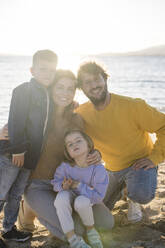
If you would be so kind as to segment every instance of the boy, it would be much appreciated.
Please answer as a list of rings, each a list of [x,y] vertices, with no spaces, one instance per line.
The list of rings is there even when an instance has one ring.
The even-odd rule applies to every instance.
[[[0,212],[4,208],[4,216],[2,237],[7,240],[24,241],[30,238],[30,233],[21,232],[17,230],[14,224],[17,218],[21,196],[24,192],[31,170],[35,168],[46,137],[52,111],[53,105],[47,89],[50,86],[54,79],[57,65],[57,55],[53,52],[49,50],[40,50],[33,55],[33,63],[31,71],[33,77],[30,82],[22,84],[14,89],[10,106],[8,126],[10,141],[5,140],[1,141],[0,146]]]

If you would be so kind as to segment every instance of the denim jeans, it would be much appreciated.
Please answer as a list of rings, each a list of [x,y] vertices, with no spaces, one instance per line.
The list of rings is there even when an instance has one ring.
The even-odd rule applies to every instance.
[[[116,202],[120,199],[122,194],[121,193],[122,189],[126,186],[127,190],[127,197],[135,202],[142,204],[146,204],[152,200],[155,196],[155,193],[157,185],[157,167],[146,170],[142,168],[137,171],[134,170],[132,166],[127,168],[120,171],[115,172],[109,171],[109,184],[107,192],[105,197],[104,200],[105,205],[111,210],[112,210]]]
[[[30,170],[24,168],[20,168],[12,164],[10,159],[6,157],[1,155],[0,158],[0,210],[1,212],[4,206],[4,213],[3,228],[6,230],[11,230],[17,218],[21,197],[27,184],[28,179],[30,175]]]

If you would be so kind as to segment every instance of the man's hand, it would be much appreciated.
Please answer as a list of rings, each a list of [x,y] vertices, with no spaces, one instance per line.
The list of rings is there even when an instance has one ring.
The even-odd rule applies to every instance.
[[[13,154],[12,157],[12,163],[18,167],[22,167],[24,164],[24,154]]]
[[[70,179],[66,179],[66,177],[64,177],[64,179],[62,183],[62,187],[65,191],[66,190],[70,189],[73,181],[71,180],[73,179],[68,178]]]
[[[150,159],[146,158],[142,158],[137,160],[136,161],[133,165],[133,169],[137,171],[138,170],[142,168],[144,168],[144,170],[148,170],[148,169],[156,167],[156,166]]]
[[[101,158],[102,160],[101,155],[99,151],[95,149],[93,152],[88,155],[87,160],[87,164],[89,165],[96,164],[96,165],[101,163]]]
[[[8,124],[4,125],[2,129],[0,129],[0,140],[9,140],[8,133],[8,125],[6,125]]]

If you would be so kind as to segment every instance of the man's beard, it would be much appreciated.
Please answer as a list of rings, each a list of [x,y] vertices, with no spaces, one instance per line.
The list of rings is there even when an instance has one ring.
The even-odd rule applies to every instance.
[[[97,98],[90,96],[86,95],[95,106],[99,106],[100,104],[104,104],[105,103],[108,91],[107,90],[107,85],[105,85],[104,90],[99,98]]]

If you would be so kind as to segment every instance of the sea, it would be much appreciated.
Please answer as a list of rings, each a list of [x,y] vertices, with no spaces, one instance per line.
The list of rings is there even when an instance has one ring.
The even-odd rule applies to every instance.
[[[99,63],[105,67],[109,74],[108,87],[109,91],[118,94],[128,96],[135,98],[141,98],[145,100],[149,104],[155,107],[160,111],[165,112],[165,56],[90,56],[82,57],[74,55],[72,56],[63,56],[59,62],[59,68],[70,69],[76,72],[79,64],[85,61],[91,60],[95,60]],[[0,59],[0,128],[7,122],[12,90],[21,83],[29,81],[31,75],[29,69],[31,66],[32,57],[28,56],[2,56],[1,54]],[[75,100],[81,104],[88,100],[87,99],[80,90],[76,92]]]

